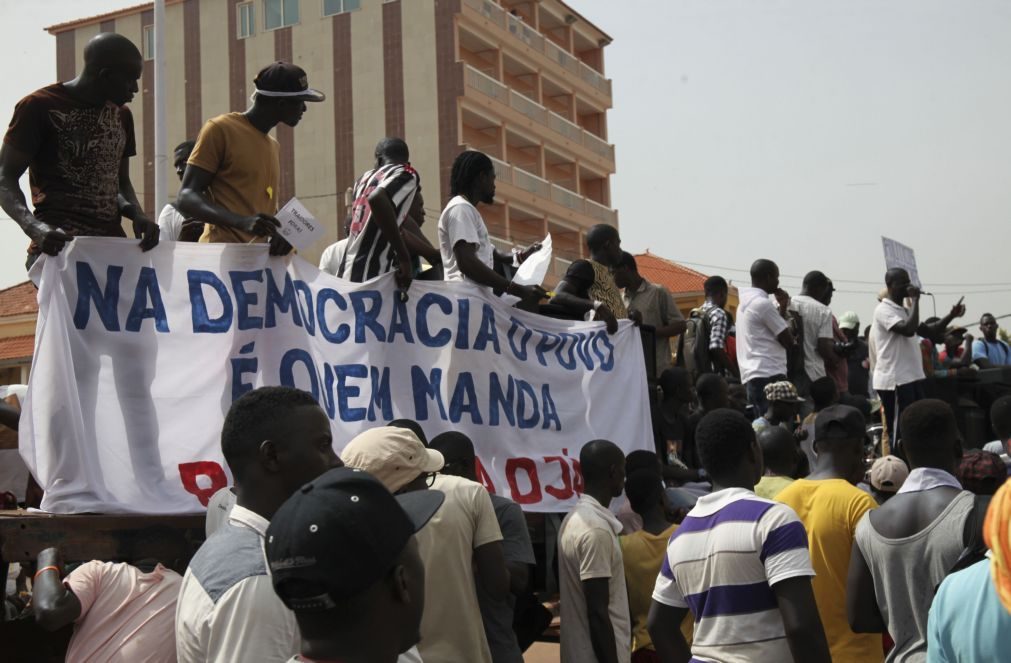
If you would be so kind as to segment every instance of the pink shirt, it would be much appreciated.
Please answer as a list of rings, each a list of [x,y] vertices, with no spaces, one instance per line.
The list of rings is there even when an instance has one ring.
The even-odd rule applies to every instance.
[[[176,658],[174,619],[176,603],[182,580],[181,576],[159,564],[152,573],[144,573],[130,564],[92,561],[79,566],[64,581],[81,603],[81,612],[68,648],[66,661],[90,662],[174,663]]]

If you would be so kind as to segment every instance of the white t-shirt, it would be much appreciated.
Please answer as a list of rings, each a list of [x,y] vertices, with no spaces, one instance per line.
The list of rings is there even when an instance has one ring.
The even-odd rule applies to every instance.
[[[873,387],[877,390],[893,391],[900,386],[924,379],[923,361],[918,338],[915,334],[909,337],[890,331],[898,324],[903,323],[909,318],[909,311],[889,299],[885,299],[879,303],[874,312],[871,334],[871,338],[876,351],[876,358],[873,377]]]
[[[164,206],[159,216],[157,221],[160,231],[160,241],[178,241],[180,232],[184,221],[184,217],[179,212],[173,204],[169,203]]]
[[[421,641],[417,647],[427,661],[466,661],[470,663],[493,663],[484,629],[476,590],[473,562],[474,549],[503,539],[489,493],[481,484],[459,477],[439,474],[432,488],[444,493],[446,501],[417,535],[419,550],[425,569],[425,604],[421,627]]]
[[[631,624],[623,561],[618,535],[622,528],[620,521],[594,498],[584,493],[574,508],[563,520],[559,533],[559,569],[561,624],[561,663],[585,663],[597,660],[593,651],[586,603],[582,585],[582,581],[597,578],[608,578],[609,600],[608,612],[614,633],[619,663],[629,663],[631,655]]]
[[[344,258],[349,240],[349,238],[345,238],[327,247],[322,253],[319,264],[319,269],[329,274],[336,276],[339,268]]]
[[[444,271],[444,279],[448,281],[457,281],[468,280],[459,269],[453,249],[458,242],[463,241],[477,246],[477,257],[490,268],[494,268],[494,247],[491,242],[486,226],[477,208],[462,196],[455,196],[446,206],[438,222],[438,236]]]
[[[781,316],[765,291],[759,288],[745,287],[739,289],[740,299],[736,322],[737,354],[742,384],[756,378],[766,378],[787,373],[787,355],[786,350],[776,337],[788,328],[786,320]]]
[[[823,357],[817,351],[818,339],[825,339],[834,340],[832,325],[832,314],[830,308],[807,295],[799,295],[791,299],[790,309],[797,312],[801,316],[803,325],[803,345],[805,364],[805,371],[809,379],[813,381],[826,376],[827,374]]]

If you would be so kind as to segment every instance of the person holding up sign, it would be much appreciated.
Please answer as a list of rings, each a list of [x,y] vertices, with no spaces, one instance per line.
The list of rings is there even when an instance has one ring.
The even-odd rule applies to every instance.
[[[228,113],[211,119],[202,128],[186,168],[177,202],[178,209],[184,216],[200,219],[206,223],[200,242],[247,243],[269,241],[271,255],[285,255],[291,251],[291,245],[278,233],[279,221],[274,217],[279,207],[277,199],[280,180],[279,144],[268,133],[281,122],[293,128],[298,124],[307,108],[305,102],[321,102],[326,98],[323,93],[308,87],[306,72],[292,63],[276,62],[262,69],[254,80],[253,106],[243,113]]]

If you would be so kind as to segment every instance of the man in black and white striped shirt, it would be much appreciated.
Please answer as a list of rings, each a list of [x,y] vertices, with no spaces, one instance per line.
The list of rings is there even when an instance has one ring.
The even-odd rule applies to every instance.
[[[406,291],[411,281],[411,267],[409,254],[400,232],[400,227],[419,188],[421,176],[410,166],[408,145],[401,138],[385,138],[376,147],[376,167],[361,176],[354,185],[349,234],[344,257],[336,273],[337,277],[356,282],[364,282],[396,269],[397,285]]]

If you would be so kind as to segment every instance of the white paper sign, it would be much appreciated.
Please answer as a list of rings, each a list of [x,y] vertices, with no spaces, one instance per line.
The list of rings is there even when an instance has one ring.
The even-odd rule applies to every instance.
[[[276,217],[281,223],[280,233],[292,246],[301,251],[306,250],[323,238],[325,232],[323,226],[316,220],[305,206],[296,198],[292,198],[278,213]]]
[[[565,512],[576,503],[582,484],[578,461],[580,448],[592,439],[610,439],[626,452],[653,447],[643,349],[638,331],[627,319],[610,335],[601,323],[558,320],[508,307],[486,289],[466,282],[414,281],[408,302],[400,301],[392,273],[364,283],[351,283],[322,272],[299,257],[269,257],[266,245],[164,243],[149,252],[136,251],[136,240],[79,236],[58,255],[41,257],[33,274],[39,278],[39,315],[31,380],[20,425],[20,453],[45,491],[42,508],[54,512],[134,512],[161,514],[201,512],[215,490],[230,483],[221,450],[221,423],[234,398],[263,384],[293,386],[313,394],[331,422],[336,451],[360,432],[403,416],[418,421],[430,438],[445,431],[461,431],[473,439],[479,463],[478,478],[491,492],[508,496],[528,511]]]
[[[912,248],[905,245],[890,238],[882,237],[885,261],[887,269],[899,268],[904,269],[908,272],[911,283],[918,288],[922,287],[918,273],[914,250]]]
[[[541,248],[526,259],[517,269],[512,280],[519,285],[541,285],[544,281],[552,260],[552,240],[550,232],[541,243]]]

